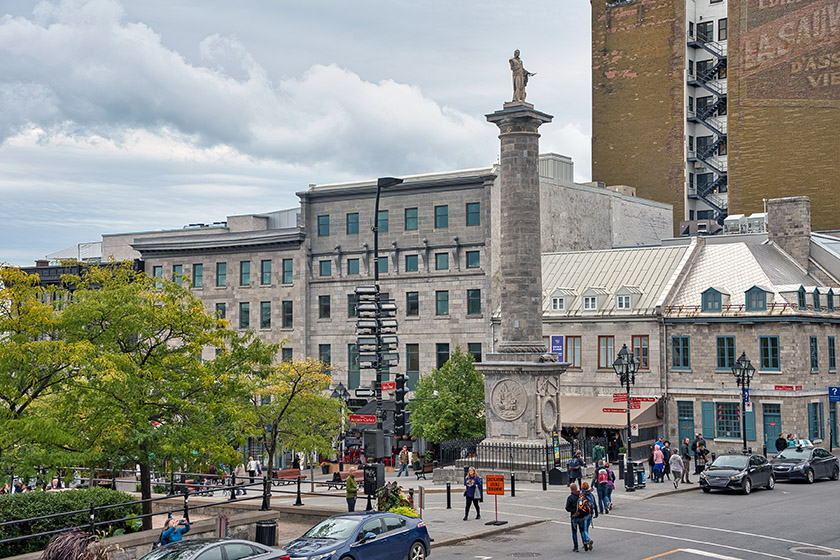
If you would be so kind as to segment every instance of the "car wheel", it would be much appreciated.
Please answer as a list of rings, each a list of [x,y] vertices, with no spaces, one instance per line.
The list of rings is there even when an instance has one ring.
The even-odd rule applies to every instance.
[[[702,489],[704,493],[710,493],[711,491],[711,489],[706,487],[703,487]]]
[[[354,559],[350,556],[342,556],[340,560],[352,560]]]
[[[413,544],[410,550],[409,560],[426,560],[426,550],[424,544],[418,541]]]
[[[806,473],[806,480],[808,484],[813,484],[815,478],[813,469],[809,469]]]
[[[748,478],[746,478],[743,483],[743,493],[747,495],[750,494],[751,490],[751,480]]]
[[[833,469],[832,474],[830,478],[835,481],[840,480],[840,467],[836,466]]]
[[[773,490],[775,486],[775,477],[772,475],[770,475],[766,488],[769,490]]]

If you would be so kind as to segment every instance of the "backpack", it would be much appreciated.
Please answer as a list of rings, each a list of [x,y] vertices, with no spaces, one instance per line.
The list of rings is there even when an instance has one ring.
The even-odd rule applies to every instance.
[[[585,495],[581,494],[578,500],[576,512],[576,517],[584,517],[589,516],[593,514],[593,510],[591,502]]]
[[[610,480],[609,475],[607,469],[603,468],[601,468],[598,472],[598,484],[606,483]]]

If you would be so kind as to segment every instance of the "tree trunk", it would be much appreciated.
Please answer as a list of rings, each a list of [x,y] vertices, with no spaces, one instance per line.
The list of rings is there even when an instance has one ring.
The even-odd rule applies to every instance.
[[[150,466],[146,454],[143,452],[140,462],[140,476],[141,500],[148,500],[151,498],[151,481]],[[147,515],[152,514],[152,503],[148,501],[142,502],[142,514]],[[143,517],[143,530],[152,530],[152,516]]]

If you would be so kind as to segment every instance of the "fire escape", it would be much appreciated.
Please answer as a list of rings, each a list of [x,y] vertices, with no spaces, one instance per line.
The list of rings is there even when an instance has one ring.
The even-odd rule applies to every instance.
[[[719,194],[727,191],[727,161],[717,156],[720,147],[725,146],[727,138],[727,119],[718,115],[725,114],[727,98],[726,80],[718,80],[718,74],[727,67],[726,43],[713,41],[713,31],[706,33],[698,31],[696,36],[689,35],[687,46],[696,49],[703,49],[714,57],[709,65],[701,69],[698,64],[696,72],[688,76],[688,85],[704,89],[711,94],[711,101],[703,106],[697,106],[688,111],[687,121],[702,125],[712,133],[711,141],[704,145],[697,145],[695,150],[689,152],[687,160],[696,167],[705,167],[713,172],[713,180],[689,188],[689,198],[700,199],[715,210],[715,218],[721,225],[728,212],[727,198]]]

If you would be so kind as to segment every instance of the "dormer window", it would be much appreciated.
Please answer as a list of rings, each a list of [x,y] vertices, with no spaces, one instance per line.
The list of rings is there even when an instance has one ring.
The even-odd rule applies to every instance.
[[[747,311],[765,311],[767,307],[767,292],[761,288],[754,286],[745,293],[745,306]]]
[[[721,292],[711,288],[702,293],[702,312],[719,312],[722,308],[722,301]]]
[[[631,295],[620,295],[616,297],[616,308],[619,310],[627,310],[631,309]]]
[[[806,297],[806,293],[804,287],[800,286],[798,293],[798,306],[799,310],[806,310],[807,308]]]
[[[565,299],[561,297],[552,297],[552,311],[561,311],[565,310]]]
[[[815,287],[813,294],[813,300],[814,310],[816,311],[820,311],[821,309],[820,296],[819,289]]]
[[[583,309],[586,311],[592,311],[597,310],[597,297],[593,296],[585,296],[583,303]]]

